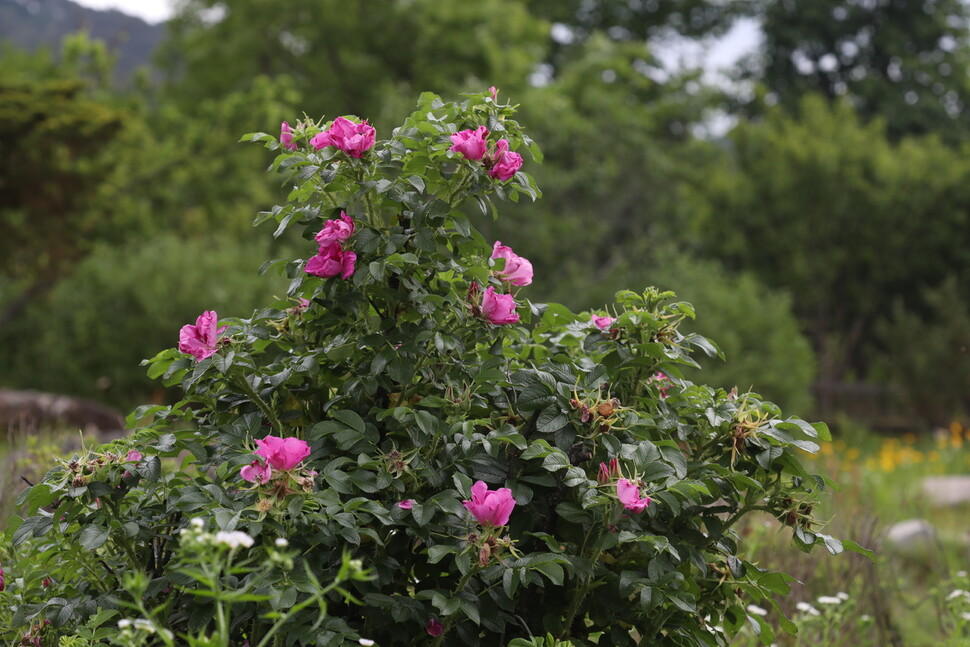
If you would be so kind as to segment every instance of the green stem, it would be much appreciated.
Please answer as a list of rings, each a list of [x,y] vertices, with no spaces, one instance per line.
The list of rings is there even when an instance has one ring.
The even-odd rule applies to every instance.
[[[449,195],[448,202],[451,209],[456,208],[460,203],[460,199],[457,203],[455,200],[456,197],[472,177],[471,173],[467,169],[466,167],[462,166],[458,172],[463,174],[462,178]]]
[[[216,607],[217,616],[216,618],[220,644],[224,647],[228,647],[229,643],[229,638],[226,623],[225,611],[221,600],[218,600]]]
[[[249,396],[251,401],[262,411],[281,438],[283,434],[282,424],[272,409],[262,398],[244,376],[239,376],[238,382],[245,393]]]
[[[374,227],[379,230],[384,228],[385,223],[379,221],[377,211],[373,202],[370,191],[366,191],[363,196],[365,207],[365,215],[368,222]],[[357,166],[356,171],[356,178],[359,184],[363,184],[365,177],[365,169],[361,166]]]
[[[570,605],[562,631],[560,635],[560,639],[565,639],[569,636],[573,622],[581,604],[584,601],[593,578],[596,564],[602,552],[602,548],[598,548],[593,554],[591,560],[591,568],[590,573],[581,586],[577,586],[574,593],[573,599]]]
[[[398,402],[399,406],[405,406],[410,397],[412,397],[414,392],[418,387],[420,383],[412,381],[402,389],[401,397]],[[423,368],[431,354],[429,352],[428,354],[422,355],[415,364],[413,380],[416,378],[420,378],[419,372],[421,368]]]
[[[134,570],[142,570],[135,552],[130,543],[124,538],[115,536],[111,538],[118,545],[120,545],[130,560]],[[106,497],[105,500],[115,517],[121,523],[122,517],[118,507],[111,499]]]
[[[458,594],[465,586],[471,577],[477,570],[475,567],[470,567],[468,571],[460,580],[452,593],[453,596]],[[452,626],[454,617],[447,619],[441,633],[432,644],[435,647],[441,645],[445,637]]]
[[[257,647],[265,647],[268,642],[277,632],[287,620],[304,609],[325,596],[337,586],[338,582],[335,581],[318,592],[317,595],[310,597],[303,601],[295,605],[285,614],[278,619],[257,645]]]

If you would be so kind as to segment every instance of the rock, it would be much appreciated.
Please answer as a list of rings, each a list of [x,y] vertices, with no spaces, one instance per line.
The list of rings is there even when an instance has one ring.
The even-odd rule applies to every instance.
[[[79,428],[89,432],[116,432],[124,429],[124,418],[119,412],[93,401],[61,395],[31,391],[0,390],[0,433],[18,429],[34,429],[47,425],[55,424]]]
[[[953,506],[965,503],[970,503],[970,476],[966,475],[928,476],[923,481],[923,490],[930,505],[939,506]]]
[[[938,534],[936,528],[929,522],[923,519],[910,519],[893,524],[886,532],[885,543],[888,547],[902,553],[914,555],[921,554],[927,554],[935,550],[938,545]]]

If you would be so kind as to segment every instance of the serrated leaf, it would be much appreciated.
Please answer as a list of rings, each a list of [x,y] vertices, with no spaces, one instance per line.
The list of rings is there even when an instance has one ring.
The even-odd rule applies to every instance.
[[[556,471],[570,467],[570,462],[568,458],[561,450],[555,449],[543,459],[542,467],[548,471]]]
[[[86,549],[93,551],[105,544],[109,537],[109,533],[108,529],[98,526],[90,525],[84,527],[78,535],[77,540],[80,545]]]

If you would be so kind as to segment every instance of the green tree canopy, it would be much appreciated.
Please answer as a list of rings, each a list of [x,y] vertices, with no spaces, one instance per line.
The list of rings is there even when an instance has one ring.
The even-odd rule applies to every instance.
[[[750,269],[769,285],[789,288],[793,294],[795,311],[813,337],[824,378],[837,379],[850,372],[865,373],[865,355],[877,317],[888,315],[897,297],[916,303],[923,288],[939,284],[948,274],[970,266],[970,250],[966,245],[970,231],[970,167],[963,153],[952,150],[936,137],[910,138],[891,144],[880,121],[863,124],[846,103],[829,104],[819,97],[804,98],[795,117],[780,109],[770,111],[764,124],[742,122],[731,134],[733,164],[720,166],[698,187],[707,197],[710,205],[696,219],[697,233],[706,243],[704,251],[723,260],[730,269]]]
[[[225,3],[214,0],[187,0],[170,24],[170,34],[160,54],[170,75],[171,94],[185,107],[203,99],[246,90],[256,77],[290,77],[296,96],[291,103],[312,115],[358,114],[384,129],[418,89],[452,89],[473,86],[523,86],[536,63],[543,59],[549,26],[531,16],[522,3],[511,0],[488,0],[472,3],[443,3],[430,0],[383,2],[379,8],[369,3],[348,3],[335,0],[298,0],[282,3],[237,2]],[[250,119],[236,128],[264,129],[268,126]]]
[[[863,118],[885,117],[889,134],[896,139],[907,134],[938,132],[955,141],[968,131],[961,116],[970,102],[970,41],[968,35],[970,8],[960,0],[873,0],[865,3],[852,0],[818,0],[797,3],[791,0],[764,0],[761,17],[764,40],[756,77],[790,110],[806,93],[818,93],[830,98],[843,97],[850,100]]]

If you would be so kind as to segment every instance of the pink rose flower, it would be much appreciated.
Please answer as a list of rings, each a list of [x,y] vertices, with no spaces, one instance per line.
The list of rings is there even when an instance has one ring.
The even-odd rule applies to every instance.
[[[345,242],[352,236],[355,230],[355,221],[342,210],[340,219],[333,219],[326,221],[322,229],[315,236],[315,240],[321,248],[328,247]]]
[[[508,523],[511,512],[515,505],[515,501],[509,488],[501,488],[491,492],[483,481],[477,481],[471,488],[472,500],[463,500],[462,503],[466,509],[470,511],[481,525],[499,527]]]
[[[520,317],[516,312],[516,305],[512,295],[496,294],[494,287],[490,286],[483,293],[481,304],[481,310],[483,315],[487,318],[490,323],[498,325],[518,323]]]
[[[410,510],[413,508],[414,500],[410,499],[405,500],[401,501],[397,504],[400,509],[406,510]]]
[[[485,126],[481,126],[474,130],[464,130],[450,135],[453,145],[449,150],[461,153],[466,159],[473,160],[479,160],[483,158],[486,152],[486,142],[489,132]]]
[[[187,324],[182,327],[180,331],[178,348],[181,352],[192,355],[199,361],[209,357],[216,352],[218,344],[218,337],[228,326],[217,328],[218,318],[216,311],[206,311],[198,317],[195,325]]]
[[[639,487],[625,478],[620,478],[616,485],[617,493],[617,497],[627,510],[638,513],[646,509],[651,501],[650,497],[640,498],[639,491]]]
[[[263,484],[269,481],[272,475],[272,469],[269,464],[262,464],[258,459],[240,469],[240,475],[244,480],[255,483]]]
[[[496,152],[493,159],[495,163],[489,171],[490,177],[497,179],[501,181],[506,181],[513,177],[517,171],[521,168],[523,161],[522,156],[509,150],[509,142],[505,139],[500,139],[496,144]]]
[[[496,241],[493,246],[493,252],[490,258],[495,259],[501,258],[505,260],[505,265],[503,269],[496,274],[500,277],[515,286],[523,286],[531,284],[533,276],[533,269],[530,261],[518,255],[509,247],[502,245],[500,241]]]
[[[294,141],[291,128],[287,122],[283,121],[281,125],[280,143],[286,148],[290,150],[297,150],[297,145]]]
[[[309,259],[305,267],[305,272],[309,274],[323,278],[331,278],[339,275],[344,279],[349,278],[355,271],[356,256],[355,252],[343,250],[337,243],[328,247],[321,247],[316,255]]]
[[[311,450],[305,441],[294,437],[282,438],[270,435],[262,439],[257,439],[256,443],[259,448],[253,453],[265,459],[268,466],[278,470],[290,470],[298,464],[309,455]]]
[[[433,637],[437,637],[441,635],[443,631],[443,625],[435,618],[430,618],[427,623],[426,630],[429,635]]]
[[[490,96],[491,95],[492,102],[497,102],[497,95],[498,91],[496,87],[492,85],[489,89]]]
[[[137,462],[142,460],[143,456],[139,451],[133,449],[129,450],[126,456],[125,462]]]
[[[593,315],[592,320],[595,326],[602,331],[605,331],[609,329],[615,320],[615,318],[607,316],[599,316]]]
[[[333,146],[353,157],[359,158],[374,145],[376,132],[374,128],[369,125],[366,120],[359,124],[343,117],[337,117],[326,131],[317,134],[310,140],[310,144],[318,150],[328,146]]]
[[[1,566],[0,569],[0,592],[4,592],[5,588],[4,571]]]

